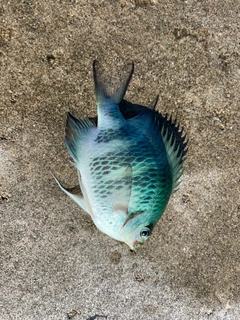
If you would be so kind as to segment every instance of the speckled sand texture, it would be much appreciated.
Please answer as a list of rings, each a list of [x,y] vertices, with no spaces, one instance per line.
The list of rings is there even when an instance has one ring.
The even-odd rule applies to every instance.
[[[107,316],[107,320],[179,320],[207,319],[212,320],[240,320],[240,105],[240,1],[152,0],[121,1],[81,0],[25,0],[13,1],[1,0],[0,5],[0,224],[0,319],[47,320],[71,319],[75,320],[104,319],[94,315]],[[78,117],[96,117],[96,111],[92,72],[92,60],[99,59],[111,76],[116,77],[123,64],[135,60],[135,72],[126,97],[132,103],[149,104],[159,92],[158,111],[175,115],[189,136],[189,151],[181,186],[171,199],[164,215],[155,229],[151,239],[134,255],[125,244],[117,242],[98,231],[87,214],[83,212],[57,186],[50,174],[51,170],[68,189],[77,186],[77,172],[69,163],[69,156],[63,142],[66,115],[69,110]]]

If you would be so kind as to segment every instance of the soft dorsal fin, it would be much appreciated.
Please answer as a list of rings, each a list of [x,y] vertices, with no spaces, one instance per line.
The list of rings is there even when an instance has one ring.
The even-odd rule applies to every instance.
[[[93,123],[88,119],[83,120],[79,120],[69,113],[68,113],[66,125],[66,128],[65,143],[69,152],[71,156],[74,160],[76,163],[79,159],[79,147],[82,142],[84,139],[87,133],[91,128],[95,127]]]
[[[159,94],[158,94],[155,99],[149,106],[149,107],[151,110],[155,110],[157,104],[159,99]]]
[[[130,71],[126,71],[120,79],[120,82],[113,88],[108,87],[109,83],[105,77],[104,79],[104,73],[101,68],[99,62],[96,60],[94,60],[93,65],[93,70],[95,89],[96,96],[97,102],[98,107],[99,107],[112,104],[117,105],[120,103],[124,96],[134,71],[134,63],[132,62]]]
[[[159,129],[156,119],[156,115],[155,111],[154,111],[149,108],[145,108],[141,113],[133,118],[131,118],[127,120],[129,124],[130,125],[134,125],[141,129],[147,135],[149,140],[153,142],[151,143],[156,146],[160,153],[163,147],[164,148],[161,137],[161,132]]]

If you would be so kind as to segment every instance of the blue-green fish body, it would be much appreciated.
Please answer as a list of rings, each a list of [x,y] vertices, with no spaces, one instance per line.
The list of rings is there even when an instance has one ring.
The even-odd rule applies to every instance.
[[[163,213],[170,197],[177,185],[182,172],[183,158],[186,152],[184,139],[175,122],[173,123],[160,115],[155,111],[145,107],[137,116],[127,119],[122,114],[119,107],[133,73],[133,65],[130,73],[124,82],[112,94],[108,94],[101,79],[98,64],[95,60],[93,67],[98,110],[98,122],[97,127],[90,119],[79,120],[69,114],[67,120],[67,125],[65,141],[70,154],[75,161],[75,165],[78,170],[80,187],[82,192],[82,196],[71,194],[58,183],[61,189],[80,205],[85,211],[89,213],[98,229],[116,240],[123,241],[133,250],[140,246],[150,235],[154,227]]]

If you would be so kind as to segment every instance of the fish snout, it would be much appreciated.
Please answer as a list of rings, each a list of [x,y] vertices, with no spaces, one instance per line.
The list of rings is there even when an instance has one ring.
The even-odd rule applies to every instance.
[[[132,246],[131,250],[135,250],[134,251],[142,245],[143,243],[137,240],[134,240],[132,244]]]

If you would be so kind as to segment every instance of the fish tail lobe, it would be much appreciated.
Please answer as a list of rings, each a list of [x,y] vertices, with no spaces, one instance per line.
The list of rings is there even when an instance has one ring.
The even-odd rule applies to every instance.
[[[134,70],[134,65],[133,61],[130,65],[128,65],[122,70],[122,74],[117,84],[110,85],[109,81],[105,76],[102,68],[97,60],[94,60],[93,65],[93,71],[95,90],[97,101],[98,107],[109,105],[118,105],[122,100],[125,94],[133,74]]]

